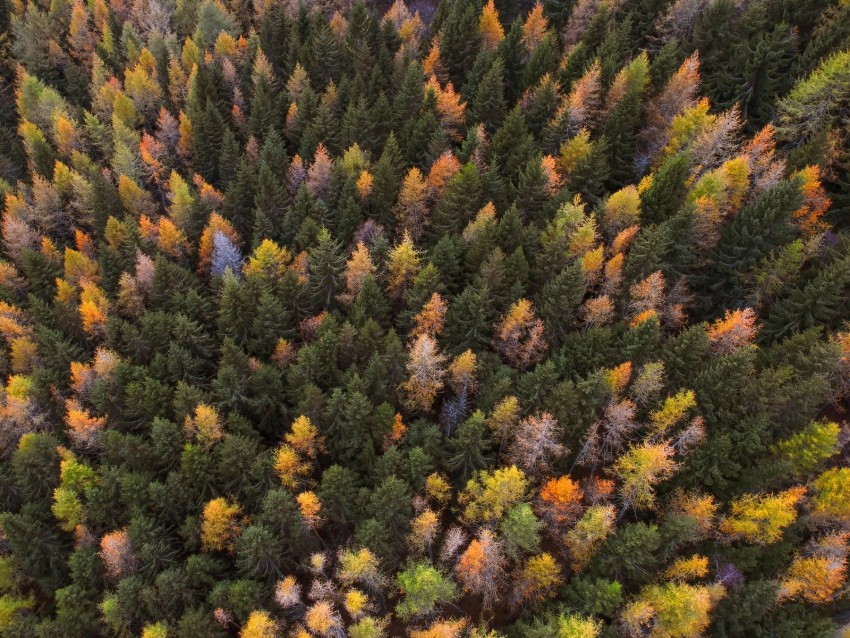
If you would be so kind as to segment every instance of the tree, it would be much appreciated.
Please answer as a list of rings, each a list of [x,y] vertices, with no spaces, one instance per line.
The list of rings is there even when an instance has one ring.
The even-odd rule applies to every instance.
[[[655,444],[645,444],[633,447],[617,460],[613,469],[614,473],[622,482],[620,493],[625,508],[650,508],[654,506],[655,499],[654,486],[672,475],[677,470],[676,463],[672,460],[673,448],[667,443]]]
[[[95,417],[76,400],[70,398],[66,403],[66,414],[65,421],[69,429],[69,436],[73,442],[82,447],[91,447],[96,444],[99,433],[104,429],[105,423],[105,417]]]
[[[521,503],[510,510],[507,516],[500,524],[500,528],[505,554],[516,561],[522,554],[535,553],[539,550],[541,542],[540,533],[545,524],[536,517],[530,505],[526,503]]]
[[[396,215],[403,230],[408,233],[413,241],[418,241],[423,235],[427,226],[429,213],[426,203],[426,191],[427,185],[418,168],[412,167],[407,173],[403,181],[396,206]]]
[[[556,419],[551,414],[543,412],[527,418],[521,421],[515,429],[513,438],[508,449],[508,456],[511,461],[522,467],[529,473],[540,475],[544,475],[550,470],[552,461],[566,454],[567,450],[560,442],[562,431]]]
[[[416,618],[430,615],[434,613],[443,605],[451,602],[457,596],[457,587],[451,580],[429,564],[425,563],[415,563],[398,574],[397,579],[403,598],[396,606],[396,613],[403,618]]]
[[[826,604],[832,601],[843,585],[847,574],[847,555],[846,534],[836,533],[820,539],[815,546],[813,556],[796,556],[782,581],[778,596],[780,600],[799,599],[815,604]]]
[[[240,632],[240,638],[273,638],[277,635],[278,629],[278,624],[267,612],[261,611],[252,611]]]
[[[822,61],[816,70],[804,80],[798,82],[788,96],[779,102],[779,124],[777,128],[780,136],[796,144],[808,141],[831,122],[834,105],[842,100],[847,88],[846,78],[850,68],[850,52],[846,51],[839,53],[835,53]]]
[[[522,170],[526,166],[533,156],[533,140],[527,126],[523,115],[518,106],[510,111],[505,119],[493,136],[490,146],[490,157],[497,167],[500,175],[509,183],[516,183]]]
[[[376,270],[368,250],[363,242],[359,242],[347,261],[344,274],[345,282],[345,291],[339,294],[340,300],[347,304],[351,304],[360,292],[367,277],[371,277]]]
[[[801,288],[796,288],[786,296],[778,300],[772,307],[765,318],[763,333],[763,338],[776,339],[813,326],[817,323],[827,323],[834,318],[845,288],[850,284],[850,274],[848,270],[850,258],[843,258],[826,265],[817,275]]]
[[[581,504],[583,493],[579,485],[568,476],[549,479],[540,489],[537,505],[537,509],[544,521],[555,531],[563,529],[575,521],[581,513],[582,508]]]
[[[455,567],[455,571],[465,590],[473,593],[482,597],[485,607],[489,607],[499,597],[499,590],[504,578],[504,559],[503,552],[494,534],[490,530],[484,529],[477,538],[472,540],[468,547],[461,555]]]
[[[846,521],[850,519],[850,501],[846,488],[850,479],[850,471],[846,468],[832,468],[822,473],[813,483],[813,512],[816,517],[828,520]]]
[[[544,329],[542,321],[535,317],[532,303],[525,299],[521,299],[512,305],[509,311],[503,318],[496,332],[493,345],[511,364],[522,370],[538,362],[542,357],[547,347],[543,334]]]
[[[220,416],[215,408],[205,404],[200,404],[196,407],[193,415],[187,415],[184,424],[184,430],[199,443],[207,448],[224,437],[224,431]]]
[[[479,28],[482,38],[482,45],[491,50],[495,49],[504,37],[504,30],[499,20],[499,15],[493,1],[491,0],[483,7],[479,20]]]
[[[341,245],[336,241],[326,229],[322,229],[318,234],[316,246],[308,252],[308,293],[315,308],[328,308],[340,292],[342,288],[342,282],[345,263]]]
[[[787,439],[779,442],[777,446],[782,456],[788,460],[798,475],[808,475],[821,466],[824,462],[835,454],[839,447],[840,428],[837,423],[824,421],[814,421],[805,428]]]
[[[324,446],[324,440],[319,434],[318,428],[314,425],[308,417],[302,415],[295,419],[291,426],[290,432],[284,436],[287,443],[298,453],[311,459],[315,459],[319,452],[323,450]]]
[[[470,522],[491,522],[501,520],[514,505],[525,500],[527,495],[528,480],[523,472],[515,466],[489,471],[481,471],[468,481],[464,490],[459,497],[459,501],[463,508],[463,518]]]
[[[533,52],[540,44],[543,40],[548,27],[548,21],[544,15],[543,5],[538,1],[530,12],[529,12],[523,25],[523,34],[526,47]]]
[[[132,543],[128,534],[127,530],[119,530],[107,534],[102,537],[100,543],[100,556],[110,577],[116,581],[133,574],[139,568],[139,562],[134,552]]]
[[[401,389],[405,393],[406,401],[411,409],[427,412],[431,410],[436,397],[444,385],[445,367],[446,357],[439,352],[435,339],[427,334],[420,334],[411,345],[407,364],[408,380],[402,384]]]
[[[426,335],[432,338],[436,338],[443,330],[447,306],[439,293],[434,292],[428,302],[423,306],[421,311],[414,317],[415,326],[411,332],[412,336]]]
[[[479,32],[477,14],[477,3],[470,0],[464,0],[452,4],[441,30],[440,45],[440,56],[453,80],[460,86],[465,75],[464,71],[469,61],[474,59],[481,42],[481,36]]]
[[[414,245],[411,235],[405,230],[401,241],[392,249],[387,267],[388,271],[388,282],[389,291],[394,297],[402,298],[413,283],[416,276],[420,270],[421,259]]]
[[[732,311],[727,310],[724,318],[716,320],[709,329],[708,336],[713,350],[720,354],[727,354],[737,348],[753,341],[757,331],[755,324],[756,320],[755,312],[750,308]]]
[[[232,547],[235,540],[241,529],[241,506],[228,501],[224,498],[219,497],[208,502],[203,509],[201,529],[201,540],[204,547],[211,551],[223,551]]]
[[[806,488],[796,487],[773,495],[747,494],[737,499],[732,503],[730,515],[719,523],[719,531],[730,539],[741,539],[754,544],[766,545],[778,542],[781,538],[784,530],[796,520],[797,516],[796,506],[803,498]]]
[[[523,568],[520,576],[518,596],[524,603],[536,604],[555,596],[556,590],[563,582],[560,567],[557,562],[551,554],[544,552],[530,558]]]
[[[711,622],[710,613],[719,600],[725,596],[723,585],[699,586],[675,583],[667,583],[663,585],[652,585],[641,591],[637,600],[626,607],[621,616],[621,624],[627,636],[641,636],[646,635],[685,638],[701,636]]]
[[[598,550],[600,546],[615,528],[616,511],[613,505],[605,505],[599,504],[590,506],[574,527],[565,536],[564,541],[570,552],[572,568],[576,571],[580,571],[586,567]]]
[[[491,63],[489,68],[480,81],[471,100],[470,116],[473,121],[482,123],[490,134],[495,133],[499,128],[505,116],[507,109],[504,93],[504,64],[501,58],[497,56]]]

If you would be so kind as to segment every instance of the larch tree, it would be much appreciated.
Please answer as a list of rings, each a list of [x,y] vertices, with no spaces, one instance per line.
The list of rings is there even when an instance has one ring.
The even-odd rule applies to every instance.
[[[529,417],[521,421],[517,426],[508,448],[508,456],[510,460],[530,473],[538,475],[546,474],[551,468],[551,463],[566,454],[567,450],[560,442],[562,438],[562,431],[556,419],[551,414],[543,412]]]
[[[440,353],[436,342],[433,337],[426,334],[420,334],[411,345],[407,363],[408,378],[401,386],[406,402],[411,409],[426,412],[430,411],[438,394],[444,388],[446,369],[446,357]]]
[[[526,299],[521,299],[512,305],[497,328],[494,340],[494,346],[512,365],[522,370],[538,362],[548,348],[544,336],[544,327],[542,321],[535,316],[532,302]]]
[[[231,502],[224,498],[219,497],[208,502],[204,507],[202,515],[201,532],[201,541],[205,549],[212,551],[225,551],[232,547],[234,542],[242,527],[242,511],[240,506]]]

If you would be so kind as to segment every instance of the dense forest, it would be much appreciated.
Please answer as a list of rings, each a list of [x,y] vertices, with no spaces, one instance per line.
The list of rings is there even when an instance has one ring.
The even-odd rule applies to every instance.
[[[318,0],[0,0],[0,636],[7,638],[847,638],[850,634],[850,425],[850,1],[840,0],[478,0],[404,1]]]

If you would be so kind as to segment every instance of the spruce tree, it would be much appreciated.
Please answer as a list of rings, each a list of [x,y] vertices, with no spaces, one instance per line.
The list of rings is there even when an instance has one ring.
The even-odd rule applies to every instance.
[[[316,245],[309,250],[308,263],[310,276],[308,282],[308,293],[310,302],[317,311],[333,307],[337,295],[343,288],[342,273],[345,266],[345,259],[342,247],[330,234],[325,228],[319,232]]]
[[[501,125],[507,109],[504,93],[504,63],[498,55],[493,61],[489,68],[480,81],[471,100],[471,108],[470,115],[472,122],[483,123],[489,134],[495,133]]]

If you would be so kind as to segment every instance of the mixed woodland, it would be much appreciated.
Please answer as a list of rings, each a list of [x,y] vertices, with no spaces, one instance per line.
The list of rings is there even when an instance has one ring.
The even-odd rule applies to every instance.
[[[0,0],[0,636],[7,638],[843,638],[850,636],[850,426],[850,3],[846,0],[410,0],[373,0]]]

